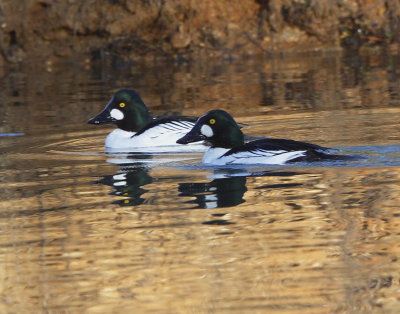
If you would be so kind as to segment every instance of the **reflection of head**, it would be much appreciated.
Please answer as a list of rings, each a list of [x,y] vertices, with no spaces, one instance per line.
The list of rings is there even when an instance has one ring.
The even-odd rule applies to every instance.
[[[152,177],[148,173],[148,169],[144,167],[136,167],[138,168],[133,168],[128,171],[119,173],[118,174],[105,176],[97,182],[102,184],[111,186],[116,190],[111,193],[111,195],[116,195],[126,197],[125,199],[119,200],[112,202],[113,203],[118,204],[122,206],[137,205],[142,204],[145,200],[140,196],[149,190],[142,189],[141,187],[148,184],[152,183]]]

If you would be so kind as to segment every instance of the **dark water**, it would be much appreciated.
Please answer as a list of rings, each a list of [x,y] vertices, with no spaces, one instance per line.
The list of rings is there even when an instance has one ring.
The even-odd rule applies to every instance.
[[[64,313],[114,313],[133,312],[188,313],[271,313],[397,313],[400,306],[399,290],[400,222],[400,105],[400,56],[389,53],[372,53],[361,56],[316,53],[312,55],[266,59],[198,61],[189,63],[158,62],[130,65],[116,62],[87,68],[79,64],[45,70],[33,67],[12,71],[0,79],[0,134],[0,253],[1,269],[0,312],[5,313],[35,312]],[[136,88],[154,114],[200,115],[213,108],[227,109],[238,121],[248,124],[247,134],[303,140],[364,156],[362,160],[337,163],[223,168],[205,167],[200,164],[201,154],[105,154],[103,140],[112,127],[87,125],[85,121],[101,110],[114,91],[123,87]]]

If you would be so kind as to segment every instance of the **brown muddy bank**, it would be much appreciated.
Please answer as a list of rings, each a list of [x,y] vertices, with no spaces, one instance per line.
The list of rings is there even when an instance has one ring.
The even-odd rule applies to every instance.
[[[309,50],[346,47],[357,49],[364,46],[397,44],[400,39],[400,5],[398,1],[380,0],[337,0],[331,1],[309,0],[205,0],[201,1],[183,0],[91,0],[84,1],[72,0],[57,1],[45,0],[29,0],[23,1],[3,0],[0,5],[0,63],[40,60],[51,62],[56,60],[80,57],[90,60],[107,55],[120,57],[127,60],[145,56],[247,55],[278,51]]]

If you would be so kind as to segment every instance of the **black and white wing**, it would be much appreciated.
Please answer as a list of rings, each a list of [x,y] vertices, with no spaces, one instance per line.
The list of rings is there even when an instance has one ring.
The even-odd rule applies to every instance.
[[[157,136],[162,134],[171,133],[176,133],[183,134],[182,136],[189,132],[193,127],[196,121],[191,121],[194,119],[189,119],[186,117],[164,117],[162,118],[158,118],[149,123],[147,126],[135,134],[134,136],[138,136],[142,134],[146,134],[148,136]]]
[[[312,159],[320,159],[328,155],[324,153],[329,148],[322,147],[314,144],[284,139],[263,139],[247,143],[237,148],[233,148],[219,158],[222,159],[228,164],[241,163],[283,164],[288,162]]]

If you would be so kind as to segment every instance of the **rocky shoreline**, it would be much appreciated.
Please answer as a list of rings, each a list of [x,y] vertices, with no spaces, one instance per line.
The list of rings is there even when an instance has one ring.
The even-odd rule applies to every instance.
[[[306,51],[329,48],[350,49],[357,50],[365,46],[386,45],[397,48],[400,38],[400,3],[396,1],[356,0],[329,1],[309,0],[222,0],[218,1],[206,0],[201,1],[183,0],[93,0],[82,1],[74,0],[55,1],[47,0],[30,0],[26,1],[2,0],[0,7],[0,65],[36,60],[51,62],[73,58],[80,58],[89,61],[108,55],[128,60],[150,57],[174,57],[178,56],[191,57],[199,55],[222,55],[235,56],[298,50]]]

